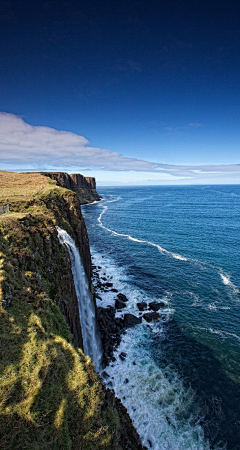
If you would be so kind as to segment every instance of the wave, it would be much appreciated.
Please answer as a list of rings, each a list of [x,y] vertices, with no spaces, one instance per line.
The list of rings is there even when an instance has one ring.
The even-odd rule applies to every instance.
[[[114,390],[116,396],[120,398],[127,410],[141,438],[142,443],[149,449],[156,450],[204,450],[210,450],[210,446],[197,419],[200,418],[200,407],[195,398],[195,391],[190,387],[186,387],[184,381],[174,369],[171,364],[161,367],[157,365],[149,348],[153,338],[158,334],[163,338],[166,331],[164,324],[165,320],[161,318],[160,322],[148,324],[144,323],[126,331],[122,336],[120,346],[114,351],[114,360],[105,369],[107,376],[105,380],[106,386]],[[136,306],[137,302],[142,301],[149,302],[155,300],[144,291],[131,284],[131,279],[122,266],[116,266],[111,256],[105,254],[103,260],[101,255],[92,247],[94,264],[98,267],[100,276],[110,277],[116,287],[127,296],[128,302],[124,312],[130,312],[135,315],[139,313]],[[115,294],[111,292],[102,292],[99,306],[106,306],[113,303]],[[167,299],[163,299],[166,303],[166,320],[173,312],[167,306]],[[119,356],[122,351],[127,355],[123,361]]]
[[[225,192],[219,189],[214,188],[216,189],[214,189],[210,187],[208,188],[213,192],[218,193],[216,194],[220,194],[226,197],[240,197],[239,195],[233,192]]]
[[[103,215],[107,212],[108,208],[107,203],[111,203],[119,201],[121,199],[120,195],[119,197],[108,200],[104,199],[104,203],[99,204],[102,210],[97,220],[100,227],[113,235],[125,238],[137,243],[149,245],[156,248],[161,254],[164,254],[174,259],[192,264],[199,266],[200,269],[205,271],[212,270],[216,272],[216,276],[220,276],[223,284],[226,288],[229,296],[231,300],[239,302],[239,297],[240,291],[238,287],[230,280],[230,275],[225,272],[221,267],[214,265],[208,262],[204,262],[196,259],[187,257],[174,252],[172,252],[155,243],[151,241],[146,240],[137,238],[128,234],[123,233],[119,233],[103,225],[102,220]],[[210,303],[208,306],[208,310],[229,309],[228,307],[221,306]],[[199,298],[192,306],[200,306]]]
[[[188,261],[188,258],[185,257],[167,250],[159,245],[147,240],[142,240],[135,238],[130,235],[121,233],[119,233],[104,226],[102,222],[102,217],[104,213],[108,210],[108,206],[104,205],[101,205],[103,209],[98,218],[98,222],[100,227],[113,234],[114,235],[118,236],[125,237],[130,240],[135,242],[142,243],[153,246],[153,247],[157,248],[159,252],[163,254],[163,253],[177,260],[184,261]],[[106,201],[106,203],[111,203],[120,200],[120,197],[116,198],[118,199]]]
[[[224,285],[229,287],[234,295],[239,294],[240,292],[240,291],[236,285],[230,280],[231,276],[225,272],[221,269],[220,268],[219,273],[221,278]]]
[[[240,336],[236,334],[229,332],[228,332],[224,330],[214,329],[211,326],[210,328],[204,327],[199,327],[201,326],[196,327],[190,326],[193,330],[202,331],[216,335],[217,335],[225,339],[226,339],[227,336],[230,336],[240,341]]]
[[[205,330],[209,331],[212,334],[216,334],[224,338],[227,336],[229,336],[233,337],[239,341],[240,341],[240,336],[236,335],[237,334],[232,333],[222,330],[215,330],[211,328]]]

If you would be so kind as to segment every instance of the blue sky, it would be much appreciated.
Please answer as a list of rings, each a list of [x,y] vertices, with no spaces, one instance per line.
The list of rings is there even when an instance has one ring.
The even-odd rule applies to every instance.
[[[95,176],[99,184],[165,184],[240,183],[240,27],[239,6],[237,1],[208,2],[203,0],[181,1],[171,0],[158,2],[152,1],[98,1],[56,0],[28,2],[21,0],[2,0],[0,8],[1,63],[0,80],[0,156],[1,170],[61,170]]]

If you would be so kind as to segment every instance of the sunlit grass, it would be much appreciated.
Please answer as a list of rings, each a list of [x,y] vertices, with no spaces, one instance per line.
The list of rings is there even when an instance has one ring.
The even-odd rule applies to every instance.
[[[58,242],[54,228],[56,223],[68,229],[69,225],[63,207],[73,211],[73,218],[78,216],[74,213],[74,204],[69,200],[74,199],[75,194],[62,188],[58,189],[50,179],[36,174],[15,174],[0,172],[0,204],[10,203],[10,212],[0,216],[0,450],[45,450],[61,450],[121,449],[115,437],[120,425],[113,417],[112,409],[104,399],[103,387],[90,359],[79,349],[72,347],[70,332],[64,317],[60,310],[58,290],[59,286],[52,287],[54,283],[49,281],[49,266],[52,274],[61,274],[62,267],[59,261],[67,257],[66,251]]]
[[[45,192],[50,189],[56,188],[56,182],[46,177],[36,173],[23,173],[25,174],[10,172],[0,171],[0,205],[11,203],[15,203],[19,201],[27,201],[39,194]]]

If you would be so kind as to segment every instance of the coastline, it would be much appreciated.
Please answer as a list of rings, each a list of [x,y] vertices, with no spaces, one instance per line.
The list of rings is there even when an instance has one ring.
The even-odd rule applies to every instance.
[[[133,397],[131,401],[126,398],[132,395],[130,387],[136,383],[135,373],[131,371],[131,365],[137,360],[129,346],[133,337],[137,337],[145,325],[150,334],[148,338],[155,352],[157,346],[162,349],[161,358],[157,363],[162,367],[163,359],[168,371],[169,366],[175,367],[180,378],[183,382],[185,391],[192,385],[192,395],[194,395],[194,403],[198,403],[199,407],[191,421],[191,428],[200,426],[204,430],[206,442],[197,448],[207,448],[207,439],[211,448],[224,449],[224,442],[228,443],[226,448],[238,450],[239,434],[238,416],[239,412],[239,386],[227,376],[216,358],[208,348],[179,328],[173,317],[170,322],[163,325],[163,334],[157,335],[157,331],[153,324],[147,324],[143,319],[142,324],[136,326],[134,333],[130,329],[126,329],[121,335],[121,341],[113,355],[118,361],[111,361],[105,372],[111,376],[106,378],[105,382],[109,382],[123,401],[134,420],[134,424],[138,423],[137,412],[132,410],[135,401]],[[114,211],[127,211],[126,207],[114,204],[113,213],[108,217],[113,219],[113,226],[105,219],[103,223],[103,231],[97,231],[102,217],[102,208],[95,208],[95,213],[86,214],[86,225],[90,224],[93,217],[96,227],[89,227],[92,256],[98,251],[98,259],[93,263],[100,266],[101,276],[106,277],[113,282],[113,286],[128,297],[129,289],[124,288],[124,284],[132,286],[132,270],[130,278],[120,267],[134,267],[135,263],[130,254],[131,249],[137,251],[137,244],[128,243],[127,239],[123,240],[126,235],[123,228],[117,228],[117,214],[114,218]],[[114,306],[114,298],[110,299],[110,293],[103,291],[103,300],[97,299],[97,306],[102,304]],[[167,413],[161,420],[168,422],[170,426],[178,426],[172,417]],[[184,260],[178,260],[173,264],[185,267],[186,263]],[[127,355],[122,363],[119,355],[123,350]],[[184,368],[184,363],[191,353],[194,361],[190,360]],[[136,305],[136,295],[131,299],[131,293],[128,300]],[[124,315],[124,310],[115,312],[118,318]],[[116,190],[110,193],[118,197],[120,192]],[[163,285],[162,295],[159,289],[160,296],[164,295],[164,285]],[[93,233],[97,232],[97,237],[93,239]],[[158,448],[156,443],[152,442],[154,448]],[[137,314],[136,308],[130,312]],[[128,233],[138,238],[137,234]],[[154,328],[152,332],[148,325]],[[87,212],[92,209],[86,207]],[[112,234],[110,228],[115,231]],[[110,267],[113,263],[115,268]],[[122,282],[116,283],[118,279]],[[98,243],[101,237],[102,242]],[[118,263],[115,266],[114,260]],[[221,277],[218,283],[222,282]],[[125,251],[128,246],[129,251]]]
[[[142,450],[143,446],[128,414],[124,407],[111,391],[105,388],[95,370],[92,361],[82,352],[81,326],[79,320],[78,305],[69,256],[67,251],[58,239],[56,227],[60,227],[70,234],[79,250],[88,280],[91,287],[91,260],[87,233],[78,198],[73,191],[57,186],[55,182],[37,173],[19,174],[8,172],[0,172],[1,195],[0,204],[9,203],[10,210],[0,216],[0,248],[1,252],[0,265],[0,330],[1,376],[0,435],[1,449],[25,448],[26,442],[29,449],[35,449],[35,444],[41,440],[41,446],[48,449],[49,441],[53,450],[65,450],[90,449]]]

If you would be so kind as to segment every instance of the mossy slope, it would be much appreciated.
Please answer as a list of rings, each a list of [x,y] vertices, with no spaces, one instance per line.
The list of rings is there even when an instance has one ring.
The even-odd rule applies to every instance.
[[[2,182],[4,188],[1,192],[0,204],[10,203],[10,213],[0,216],[0,367],[0,449],[5,450],[16,450],[20,449],[37,450],[51,449],[55,450],[128,449],[142,449],[141,444],[128,416],[119,401],[114,398],[113,394],[105,389],[94,369],[92,362],[77,346],[78,322],[70,316],[76,302],[74,290],[68,254],[58,241],[55,226],[60,226],[66,229],[78,242],[86,268],[90,277],[88,240],[76,195],[71,191],[56,187],[52,181],[40,175],[22,174],[10,174],[11,182],[6,190],[8,173],[3,173]],[[32,190],[28,187],[32,182]],[[71,344],[75,340],[75,347]]]

